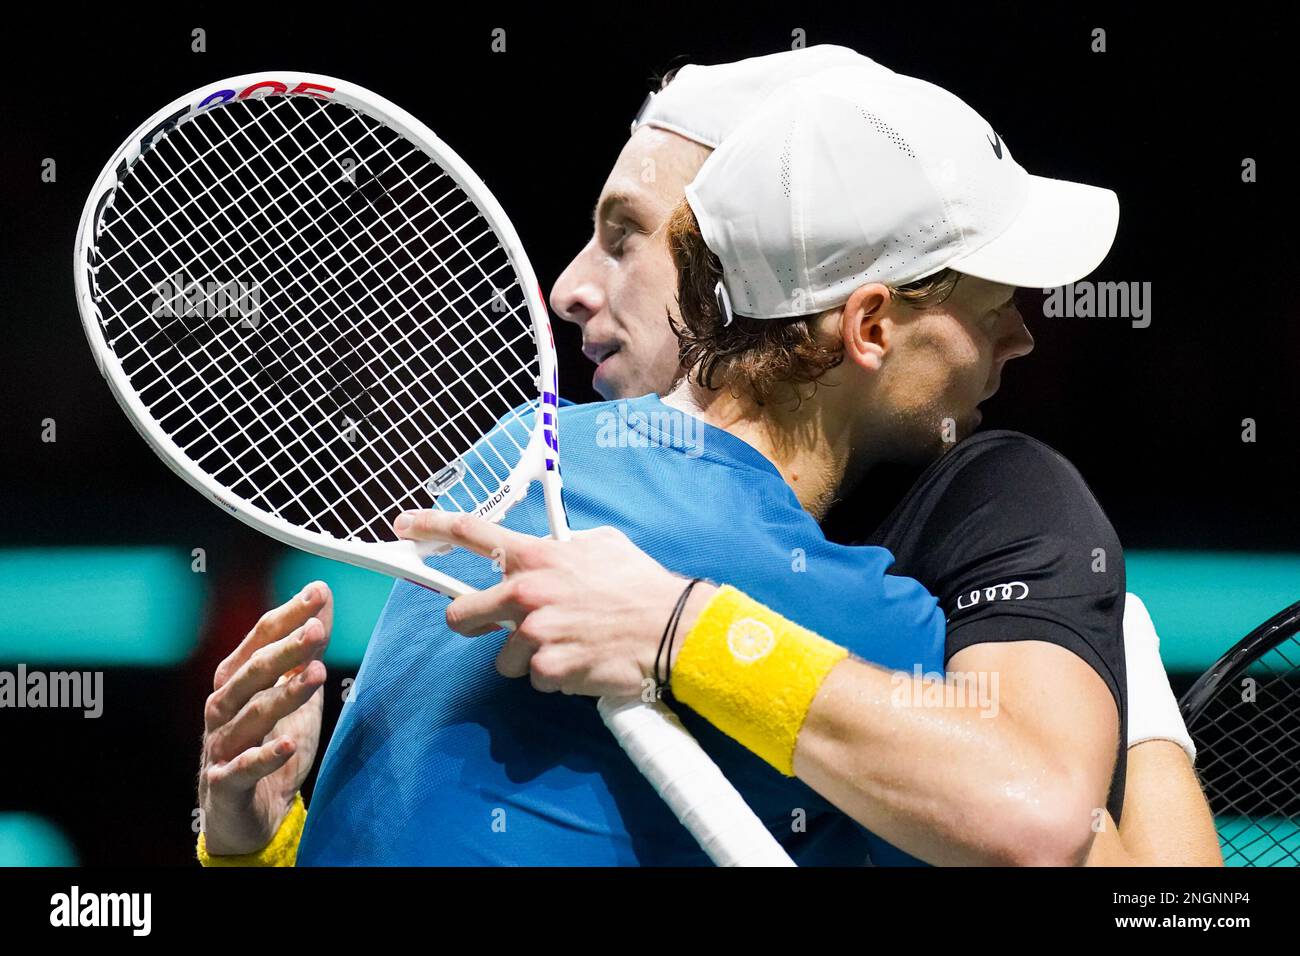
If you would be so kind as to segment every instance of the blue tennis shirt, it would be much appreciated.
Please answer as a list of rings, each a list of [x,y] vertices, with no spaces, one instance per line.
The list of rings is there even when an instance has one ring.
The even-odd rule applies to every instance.
[[[538,693],[526,679],[503,679],[493,667],[504,633],[466,639],[445,626],[446,597],[407,582],[397,582],[378,622],[353,689],[325,754],[297,858],[300,865],[702,865],[709,861],[612,739],[590,698]],[[730,584],[869,661],[894,669],[942,671],[945,627],[937,602],[917,581],[886,573],[895,559],[885,548],[830,544],[771,462],[744,441],[665,405],[653,395],[630,401],[566,406],[559,411],[567,512],[574,530],[612,524],[672,571]],[[914,862],[869,833],[797,779],[785,777],[685,707],[675,705],[684,722],[799,865],[852,865]],[[435,564],[473,586],[488,587],[501,579],[485,560],[459,549]],[[540,535],[548,532],[540,491],[536,489],[503,520],[514,530]]]

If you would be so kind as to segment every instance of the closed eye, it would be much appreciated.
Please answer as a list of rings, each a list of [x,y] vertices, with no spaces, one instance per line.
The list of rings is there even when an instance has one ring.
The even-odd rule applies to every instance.
[[[632,195],[623,191],[616,191],[603,195],[596,208],[594,219],[602,246],[613,254],[619,254],[628,237],[642,231],[633,214],[636,208]]]
[[[601,225],[601,237],[602,245],[608,250],[616,254],[621,251],[628,234],[626,227],[618,223],[606,222]]]
[[[613,254],[617,255],[621,253],[629,239],[637,235],[643,234],[643,230],[633,221],[621,217],[614,220],[609,220],[603,223],[601,228],[602,244]]]

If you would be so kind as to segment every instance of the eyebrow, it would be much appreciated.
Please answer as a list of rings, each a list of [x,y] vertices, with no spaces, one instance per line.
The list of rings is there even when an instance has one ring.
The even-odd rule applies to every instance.
[[[615,190],[602,196],[593,210],[592,216],[593,222],[609,214],[615,207],[624,206],[630,207],[635,205],[634,198],[632,194],[624,190]]]

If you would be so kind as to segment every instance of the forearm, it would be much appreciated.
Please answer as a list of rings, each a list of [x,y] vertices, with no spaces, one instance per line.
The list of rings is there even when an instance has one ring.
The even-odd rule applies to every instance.
[[[1088,850],[1091,806],[1084,786],[1018,729],[1005,712],[991,717],[975,706],[920,707],[903,703],[923,699],[912,693],[916,680],[849,659],[838,665],[823,682],[799,734],[793,764],[799,777],[866,828],[916,857],[939,865],[1076,864]]]
[[[1190,762],[1179,745],[1165,740],[1152,740],[1138,744],[1128,749],[1128,775],[1122,825],[1117,826],[1107,814],[1104,829],[1098,833],[1087,861],[1089,867],[1118,866],[1222,866],[1223,862],[1212,818]]]
[[[1126,793],[1119,835],[1126,849],[1140,866],[1222,866],[1223,862],[1212,816],[1190,761],[1180,746],[1165,740],[1150,740],[1129,748]]]
[[[884,839],[922,859],[941,864],[1082,863],[1092,836],[1093,808],[1103,801],[1115,744],[1083,731],[1055,749],[1018,721],[1009,701],[1018,693],[1023,714],[1040,715],[1051,707],[1053,669],[1042,667],[1011,682],[994,714],[987,713],[983,704],[918,706],[927,688],[909,675],[892,673],[846,656],[843,650],[728,588],[711,598],[705,611],[682,625],[690,628],[673,669],[673,686],[680,699],[783,773],[796,775],[847,814]],[[1109,754],[1107,766],[1090,775],[1083,772],[1084,758],[1072,766],[1056,754],[1086,752]],[[759,654],[735,646],[737,624],[745,624],[742,634],[769,634]],[[1068,678],[1054,683],[1059,692],[1085,698]],[[1081,717],[1081,726],[1105,726],[1096,708]],[[994,664],[1007,678],[1016,668],[1000,660]],[[1113,702],[1104,700],[1114,726]],[[1033,651],[1022,651],[1016,656],[1034,659]]]

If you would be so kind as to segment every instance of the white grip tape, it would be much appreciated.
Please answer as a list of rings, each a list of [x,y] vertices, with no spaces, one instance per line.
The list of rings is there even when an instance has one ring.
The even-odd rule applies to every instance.
[[[602,698],[597,705],[604,721],[629,757],[717,866],[795,866],[793,861],[673,712],[662,703],[646,704],[637,699],[613,700]]]

